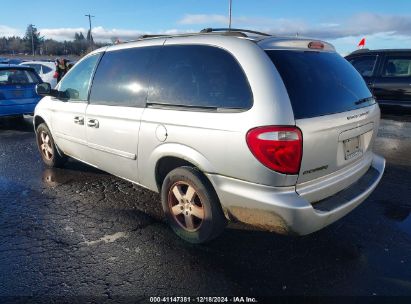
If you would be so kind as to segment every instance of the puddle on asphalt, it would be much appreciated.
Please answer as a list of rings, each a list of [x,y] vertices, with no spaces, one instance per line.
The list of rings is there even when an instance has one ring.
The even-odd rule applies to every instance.
[[[401,230],[405,232],[410,235],[411,235],[411,206],[409,205],[400,205],[393,203],[389,201],[380,201],[384,208],[384,215],[389,219],[395,222],[396,226]]]
[[[56,168],[44,168],[42,175],[42,180],[45,185],[49,187],[53,187],[67,183],[73,181],[78,181],[82,179],[88,179],[90,174],[107,174],[99,170],[79,162],[71,162],[67,164],[62,169]]]
[[[50,187],[54,187],[60,184],[66,183],[67,182],[73,178],[71,173],[70,175],[68,170],[67,169],[64,173],[59,170],[61,169],[50,169],[48,168],[43,171],[42,178],[42,180],[46,185]]]

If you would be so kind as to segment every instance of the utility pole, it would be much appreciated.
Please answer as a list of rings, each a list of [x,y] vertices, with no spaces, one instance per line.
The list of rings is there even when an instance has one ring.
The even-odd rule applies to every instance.
[[[231,24],[232,8],[232,0],[229,0],[229,30],[231,30]]]
[[[92,29],[91,22],[91,18],[96,17],[89,14],[84,15],[89,18],[89,41],[91,49],[93,45],[92,33],[91,31]]]
[[[35,26],[32,24],[30,24],[31,31],[31,35],[32,49],[32,55],[34,58],[35,54],[34,45],[33,28]]]

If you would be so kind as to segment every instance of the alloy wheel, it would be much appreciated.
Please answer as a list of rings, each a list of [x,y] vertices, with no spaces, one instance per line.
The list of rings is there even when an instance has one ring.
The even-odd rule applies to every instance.
[[[172,215],[176,221],[181,227],[187,231],[192,232],[197,231],[201,226],[205,217],[205,210],[200,198],[194,187],[188,183],[180,181],[173,184],[169,191],[168,196],[168,203],[170,211]]]
[[[45,159],[50,160],[53,158],[53,150],[51,141],[50,136],[47,132],[43,131],[40,134],[40,148],[43,155]]]

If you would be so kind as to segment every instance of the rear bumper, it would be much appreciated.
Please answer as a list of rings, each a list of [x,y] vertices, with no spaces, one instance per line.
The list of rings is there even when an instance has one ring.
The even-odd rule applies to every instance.
[[[1,101],[0,104],[0,117],[3,116],[8,116],[24,114],[33,114],[36,106],[38,102],[33,103],[29,103],[10,105],[1,105]]]
[[[377,186],[383,174],[385,167],[385,159],[374,154],[371,165],[366,173],[347,188],[327,198],[315,203],[311,203],[295,192],[295,187],[288,187],[278,188],[245,182],[239,180],[212,174],[207,175],[216,190],[226,215],[229,220],[240,223],[252,228],[266,230],[286,234],[305,235],[316,231],[336,221],[351,211],[367,198]]]

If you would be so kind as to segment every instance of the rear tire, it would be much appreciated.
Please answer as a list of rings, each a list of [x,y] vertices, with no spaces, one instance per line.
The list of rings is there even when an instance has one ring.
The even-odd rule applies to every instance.
[[[62,167],[65,163],[67,161],[67,157],[65,155],[61,155],[55,144],[52,136],[50,131],[45,123],[41,123],[36,130],[36,137],[38,148],[40,152],[43,162],[49,167]]]
[[[161,190],[161,196],[163,209],[167,220],[174,232],[181,238],[188,242],[198,244],[210,241],[221,234],[227,222],[223,212],[218,198],[212,186],[206,177],[199,171],[191,167],[180,167],[171,171],[164,180]]]

